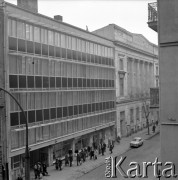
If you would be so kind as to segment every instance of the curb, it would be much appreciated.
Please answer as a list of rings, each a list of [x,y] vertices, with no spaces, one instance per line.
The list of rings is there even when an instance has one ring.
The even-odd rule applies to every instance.
[[[160,134],[160,131],[158,131],[156,132],[150,136],[144,139],[147,140],[148,140],[152,138],[158,134]]]

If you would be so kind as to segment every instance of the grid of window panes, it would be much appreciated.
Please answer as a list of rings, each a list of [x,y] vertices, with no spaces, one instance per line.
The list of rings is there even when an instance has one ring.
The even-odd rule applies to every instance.
[[[30,128],[29,131],[29,144],[33,144],[40,141],[44,141],[98,126],[115,121],[115,99],[114,78],[115,74],[112,48],[85,40],[77,37],[73,37],[65,34],[28,23],[13,19],[9,19],[8,23],[9,45],[10,54],[9,55],[9,87],[11,92],[21,104],[25,111]],[[10,117],[12,144],[12,149],[18,148],[24,146],[25,139],[25,130],[14,131],[12,130],[20,127],[25,124],[23,115],[18,107],[12,99],[10,99]],[[37,127],[33,125],[43,124],[43,126]],[[47,123],[51,122],[56,122],[52,125]]]
[[[97,66],[90,66],[86,64],[82,64],[65,61],[58,60],[33,57],[16,55],[9,55],[9,70],[10,74],[9,78],[10,88],[15,89],[27,89],[25,90],[34,89],[55,89],[53,88],[62,89],[84,89],[93,88],[100,89],[106,88],[114,88],[114,72],[113,68],[109,68]]]
[[[89,117],[84,117],[79,119],[75,119],[70,121],[66,121],[59,123],[52,124],[44,126],[37,127],[29,129],[29,144],[35,144],[39,142],[45,141],[51,139],[62,136],[67,135],[80,131],[94,127],[112,122],[116,121],[115,120],[115,112],[110,112],[108,113],[104,113],[96,115]],[[11,148],[14,149],[19,148],[25,146],[25,130],[21,130],[23,131],[11,131]]]
[[[115,91],[108,91],[110,90],[103,91],[97,90],[99,91],[74,91],[40,92],[18,92],[12,93],[22,106],[27,114],[28,123],[46,123],[51,120],[60,121],[64,119],[70,119],[83,116],[90,115],[98,113],[110,111],[115,108],[115,104],[114,97]],[[10,106],[10,110],[11,126],[17,126],[25,124],[25,121],[23,115],[15,102],[11,98]]]
[[[98,64],[106,66],[114,66],[113,51],[112,47],[107,47],[100,44],[94,43],[78,37],[76,37],[59,32],[52,30],[48,29],[18,20],[14,19],[9,19],[8,22],[9,46],[9,50],[32,54],[40,56],[68,59],[81,62],[91,63]]]

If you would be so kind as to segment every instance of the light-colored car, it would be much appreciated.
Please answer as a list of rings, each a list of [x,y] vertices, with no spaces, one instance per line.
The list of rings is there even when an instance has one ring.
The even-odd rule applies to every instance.
[[[138,147],[143,145],[143,139],[140,137],[135,137],[130,143],[130,147]]]

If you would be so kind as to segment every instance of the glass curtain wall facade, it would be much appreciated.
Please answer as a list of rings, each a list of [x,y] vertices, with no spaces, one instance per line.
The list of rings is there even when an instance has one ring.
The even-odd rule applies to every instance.
[[[38,148],[38,143],[48,142],[48,145],[53,145],[50,140],[84,131],[91,128],[100,126],[115,122],[115,83],[114,56],[113,48],[102,44],[62,32],[24,21],[10,16],[7,23],[8,29],[8,46],[9,74],[8,78],[9,83],[9,87],[7,87],[20,103],[24,109],[26,114],[29,126],[29,145]],[[23,115],[18,107],[12,99],[10,99],[10,125],[11,151],[25,147],[25,122]],[[19,168],[20,154],[12,157],[12,169]]]

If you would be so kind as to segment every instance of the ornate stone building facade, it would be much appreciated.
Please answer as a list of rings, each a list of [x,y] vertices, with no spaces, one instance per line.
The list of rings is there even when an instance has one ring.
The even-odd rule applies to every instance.
[[[116,123],[117,129],[117,136],[127,136],[145,127],[146,127],[146,123],[143,104],[144,101],[149,107],[149,103],[150,87],[156,87],[157,79],[156,74],[156,70],[158,66],[158,50],[157,46],[149,42],[143,35],[131,33],[124,29],[114,24],[109,24],[108,26],[102,28],[93,32],[104,37],[106,37],[112,40],[115,48],[115,63],[116,67],[115,71],[116,83],[116,93],[117,115],[117,119]],[[153,117],[152,112],[149,117],[151,124]]]

